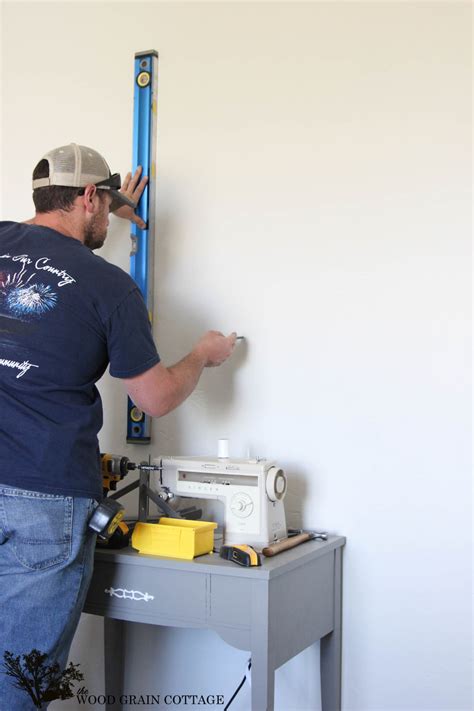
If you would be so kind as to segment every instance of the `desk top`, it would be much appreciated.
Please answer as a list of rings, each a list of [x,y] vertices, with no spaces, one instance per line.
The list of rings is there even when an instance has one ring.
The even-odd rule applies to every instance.
[[[329,536],[327,541],[311,540],[268,559],[262,556],[262,566],[247,568],[221,558],[218,553],[209,554],[200,556],[190,561],[147,554],[140,554],[131,547],[119,550],[111,550],[104,548],[97,548],[95,554],[95,561],[102,563],[111,563],[123,565],[135,565],[180,570],[185,570],[189,572],[236,576],[245,578],[268,579],[276,577],[320,557],[328,554],[338,548],[344,546],[346,539],[341,536]]]

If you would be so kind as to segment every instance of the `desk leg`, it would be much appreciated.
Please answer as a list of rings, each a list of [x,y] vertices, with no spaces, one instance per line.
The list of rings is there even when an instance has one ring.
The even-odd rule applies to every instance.
[[[264,653],[259,653],[252,650],[251,685],[251,711],[273,711],[274,707],[274,691],[275,671],[269,668],[268,661],[268,655]]]
[[[269,621],[269,590],[267,581],[255,581],[252,590],[253,601],[252,605],[251,648],[251,711],[274,711],[274,688],[275,670],[271,656],[272,642]]]
[[[341,643],[342,631],[342,548],[337,548],[335,552],[334,585],[334,628],[332,632],[321,638],[320,651],[321,693],[322,701],[322,711],[341,711],[341,671],[342,647]]]
[[[112,697],[115,699],[114,703],[106,703],[106,711],[121,711],[122,705],[119,700],[123,692],[124,668],[124,649],[125,621],[104,617],[104,646],[105,690],[106,698]]]

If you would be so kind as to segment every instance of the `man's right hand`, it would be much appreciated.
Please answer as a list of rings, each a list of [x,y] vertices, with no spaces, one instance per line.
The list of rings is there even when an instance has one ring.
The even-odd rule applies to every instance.
[[[201,338],[192,351],[202,359],[205,367],[213,367],[221,365],[232,353],[235,346],[237,333],[233,332],[227,337],[219,331],[207,331]]]
[[[160,362],[140,375],[129,378],[123,379],[127,392],[134,404],[144,412],[153,417],[160,417],[168,413],[181,404],[191,393],[195,388],[204,367],[211,367],[220,365],[229,357],[234,349],[236,341],[236,332],[232,333],[226,337],[221,333],[216,331],[210,331],[203,335],[191,352],[180,361],[174,365],[166,367]]]

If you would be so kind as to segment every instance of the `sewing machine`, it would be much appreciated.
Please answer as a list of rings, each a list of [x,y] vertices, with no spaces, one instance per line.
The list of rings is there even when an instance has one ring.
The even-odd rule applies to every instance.
[[[159,495],[172,501],[174,497],[189,497],[204,500],[220,500],[224,506],[224,543],[229,544],[247,544],[260,548],[265,547],[276,540],[287,536],[287,530],[283,500],[286,493],[286,477],[282,469],[278,468],[274,462],[264,459],[232,459],[228,457],[173,457],[156,458],[153,463],[160,468],[160,488],[156,489]]]

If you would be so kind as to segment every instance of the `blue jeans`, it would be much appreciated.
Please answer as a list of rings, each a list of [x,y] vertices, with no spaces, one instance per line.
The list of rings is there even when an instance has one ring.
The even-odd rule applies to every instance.
[[[15,679],[4,673],[4,652],[10,650],[15,656],[29,654],[34,648],[48,655],[46,666],[58,662],[61,669],[65,667],[73,637],[79,621],[92,574],[96,534],[88,529],[88,521],[97,503],[92,499],[47,494],[8,487],[0,485],[0,711],[31,711],[36,708],[27,692],[14,686]]]

